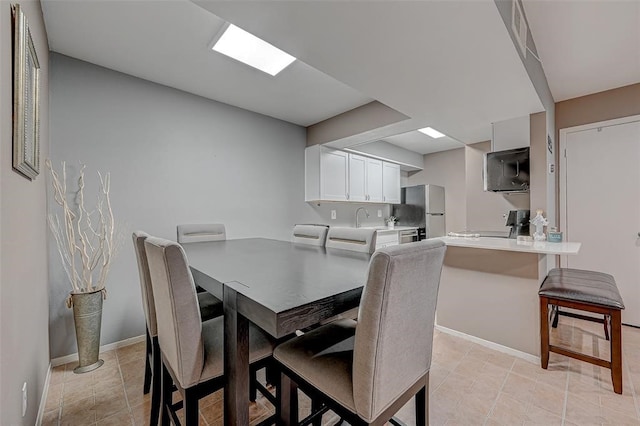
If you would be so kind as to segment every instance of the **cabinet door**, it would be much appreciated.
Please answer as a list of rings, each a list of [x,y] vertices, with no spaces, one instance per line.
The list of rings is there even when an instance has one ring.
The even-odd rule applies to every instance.
[[[375,159],[367,158],[367,186],[366,184],[367,201],[374,202],[383,202],[383,161]]]
[[[396,204],[400,204],[400,166],[392,163],[383,162],[383,202],[387,203]]]
[[[321,200],[347,201],[348,167],[348,154],[342,151],[323,149],[321,155],[321,177],[320,181],[321,189]]]
[[[359,155],[349,154],[349,186],[348,197],[349,201],[367,201],[366,182],[366,178],[367,174],[366,170],[367,164],[367,158]]]

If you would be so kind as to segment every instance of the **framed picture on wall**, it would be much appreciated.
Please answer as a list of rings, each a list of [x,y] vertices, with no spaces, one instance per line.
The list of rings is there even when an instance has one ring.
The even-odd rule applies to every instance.
[[[13,168],[31,180],[35,179],[39,172],[40,161],[39,142],[39,79],[40,67],[26,17],[19,4],[12,5],[14,31],[13,46],[14,50],[13,77]]]

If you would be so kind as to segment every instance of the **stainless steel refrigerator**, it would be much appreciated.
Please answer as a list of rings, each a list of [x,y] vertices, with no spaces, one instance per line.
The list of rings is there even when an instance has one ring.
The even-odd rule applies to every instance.
[[[445,202],[444,187],[433,185],[417,185],[415,186],[405,187],[401,189],[401,203],[393,206],[392,215],[398,218],[398,226],[418,226],[418,238],[421,239],[443,236],[445,235]]]

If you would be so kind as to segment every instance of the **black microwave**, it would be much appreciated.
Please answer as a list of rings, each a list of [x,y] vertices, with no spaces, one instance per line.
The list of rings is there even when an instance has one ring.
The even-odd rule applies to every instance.
[[[530,151],[529,147],[486,153],[484,157],[484,190],[495,192],[528,192],[530,181]]]

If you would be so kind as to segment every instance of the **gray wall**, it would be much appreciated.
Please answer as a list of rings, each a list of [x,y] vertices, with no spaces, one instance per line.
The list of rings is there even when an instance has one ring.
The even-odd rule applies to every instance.
[[[11,10],[9,2],[0,1],[0,162],[0,266],[0,425],[31,425],[35,423],[49,363],[48,309],[49,305],[47,270],[46,184],[47,178],[43,163],[39,175],[33,182],[12,171],[12,51]],[[40,106],[40,153],[42,162],[49,154],[48,62],[48,43],[39,1],[21,1],[20,4],[28,20],[34,44],[41,67]],[[27,383],[28,402],[26,416],[21,416],[22,397],[21,390],[23,382]]]
[[[260,236],[289,240],[293,223],[303,222],[328,222],[327,212],[304,202],[304,149],[306,145],[305,128],[202,98],[56,54],[51,55],[51,147],[53,163],[59,165],[63,159],[76,170],[79,160],[87,165],[87,199],[96,186],[95,170],[111,172],[113,209],[116,219],[127,226],[126,239],[107,280],[108,295],[103,312],[102,345],[144,334],[144,321],[136,266],[130,236],[131,231],[141,229],[158,236],[174,239],[176,223],[221,222],[226,224],[229,238]],[[51,350],[52,358],[76,352],[71,313],[62,304],[70,288],[54,248],[50,242],[51,296],[50,308]]]
[[[424,155],[424,169],[419,172],[411,173],[407,180],[407,186],[422,184],[433,184],[445,187],[445,224],[447,232],[461,231],[466,229],[466,212],[465,173],[465,148],[457,149]]]

